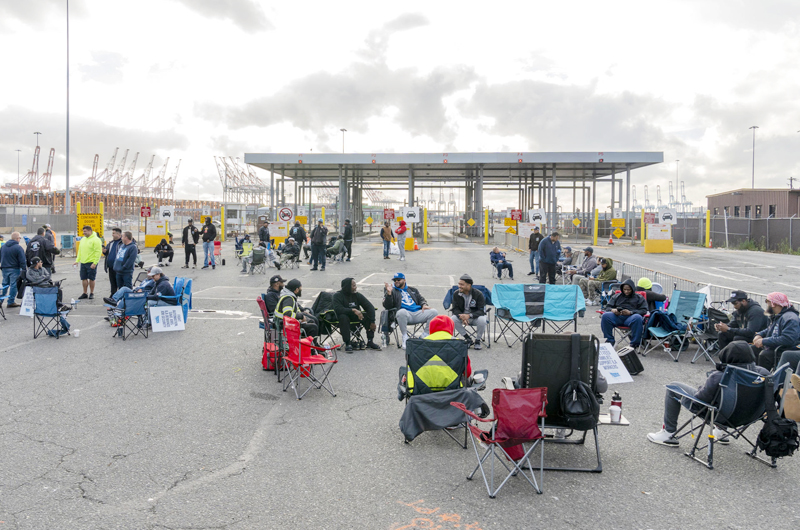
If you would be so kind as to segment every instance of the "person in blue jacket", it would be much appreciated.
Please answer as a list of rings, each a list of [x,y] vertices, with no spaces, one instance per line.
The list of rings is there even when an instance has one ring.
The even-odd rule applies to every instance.
[[[138,249],[133,241],[133,237],[131,231],[125,231],[122,236],[122,244],[117,247],[117,256],[114,265],[114,270],[116,274],[117,288],[125,287],[132,288],[133,276],[133,271],[137,263]]]
[[[17,295],[17,281],[20,275],[26,272],[27,267],[25,253],[19,242],[21,237],[19,232],[13,232],[9,241],[0,247],[0,266],[2,269],[2,282],[3,286],[8,286],[2,291],[5,296],[7,289],[9,294],[7,306],[9,308],[19,307],[15,300]]]
[[[492,265],[497,269],[498,278],[502,278],[502,269],[508,269],[509,273],[509,278],[513,281],[513,268],[511,264],[507,261],[506,257],[506,253],[501,251],[498,247],[494,247],[490,254],[490,258]]]
[[[554,230],[549,237],[545,238],[540,242],[538,251],[539,253],[539,283],[544,284],[549,279],[549,284],[555,284],[556,266],[561,250],[561,245],[559,241],[560,234]]]

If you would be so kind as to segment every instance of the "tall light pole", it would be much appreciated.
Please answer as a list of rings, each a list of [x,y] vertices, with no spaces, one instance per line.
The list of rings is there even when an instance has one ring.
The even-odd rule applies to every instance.
[[[12,226],[12,232],[15,231],[15,225],[16,206],[19,202],[19,198],[20,176],[20,157],[21,149],[17,149],[16,151],[18,154],[18,185],[16,193],[14,207],[12,216],[13,220],[12,223],[14,226]]]
[[[347,132],[348,131],[344,128],[339,129],[342,133],[342,153],[346,152],[345,151],[345,132]]]
[[[678,198],[679,178],[679,160],[676,159],[676,177],[675,194],[674,198],[676,209],[677,207]]]
[[[69,141],[70,137],[69,116],[70,105],[69,104],[69,18],[69,0],[66,0],[66,179],[65,202],[64,213],[68,215],[71,209],[70,183],[69,179],[70,157],[70,152]]]
[[[755,145],[755,137],[756,129],[760,128],[757,126],[750,126],[752,127],[748,128],[753,130],[753,143],[752,164],[752,189],[754,189],[754,177]]]

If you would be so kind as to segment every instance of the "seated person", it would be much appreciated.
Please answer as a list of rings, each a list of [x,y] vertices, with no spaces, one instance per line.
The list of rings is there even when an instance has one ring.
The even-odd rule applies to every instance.
[[[326,250],[326,257],[334,257],[341,253],[344,246],[343,236],[339,235],[336,239],[333,245],[329,246]]]
[[[107,297],[103,299],[106,305],[109,315],[106,319],[110,321],[115,328],[118,324],[117,311],[122,310],[123,298],[126,293],[133,292],[143,292],[147,293],[147,306],[164,306],[177,305],[176,294],[168,278],[158,266],[152,266],[148,273],[148,279],[144,281],[135,289],[128,288],[127,286],[120,287],[111,297]],[[174,298],[164,299],[160,297],[172,297]]]
[[[642,276],[637,283],[637,291],[644,291],[647,301],[648,311],[653,312],[656,308],[656,302],[665,302],[667,298],[666,295],[658,293],[652,291],[652,281]]]
[[[351,323],[360,321],[366,330],[367,340],[366,347],[373,350],[382,350],[373,340],[376,328],[374,307],[365,296],[357,292],[357,284],[353,278],[345,278],[341,283],[341,290],[333,294],[333,308],[337,315],[339,329],[344,343],[346,353],[353,353],[353,347],[351,340]]]
[[[436,315],[430,322],[430,334],[423,338],[427,340],[449,340],[454,339],[454,332],[455,330],[453,321],[445,315]],[[472,375],[471,366],[471,362],[468,355],[467,360],[467,369],[466,376],[469,377]]]
[[[645,298],[636,293],[633,281],[629,278],[621,285],[621,292],[614,294],[606,305],[606,311],[601,318],[601,328],[607,343],[614,345],[615,341],[613,329],[620,326],[631,328],[631,346],[636,349],[639,345],[642,337],[644,316],[647,312],[647,302]]]
[[[49,268],[45,268],[42,260],[37,255],[31,259],[31,266],[27,268],[25,275],[25,280],[28,285],[35,287],[47,287],[58,286],[57,304],[60,309],[65,310],[72,309],[72,306],[62,304],[62,290],[60,286],[60,282],[52,282]]]
[[[452,319],[455,328],[468,344],[473,345],[476,350],[481,350],[481,341],[487,325],[487,319],[485,311],[485,298],[479,290],[473,288],[473,279],[467,274],[463,274],[459,280],[458,289],[454,294],[451,306]],[[476,327],[476,339],[474,343],[468,336],[464,326],[468,324]]]
[[[289,261],[299,260],[300,251],[299,247],[295,241],[291,236],[287,241],[287,243],[282,250],[279,266],[285,266]]]
[[[241,238],[235,235],[235,249],[237,252],[241,252],[243,248],[243,244],[245,243],[249,243],[251,242],[249,234],[243,234],[245,235]]]
[[[571,277],[572,284],[578,285],[581,278],[584,278],[590,276],[592,272],[597,266],[597,259],[593,256],[593,247],[587,247],[583,249],[584,255],[584,259],[581,265],[576,269],[564,271],[565,274]]]
[[[268,289],[264,296],[263,296],[268,313],[271,317],[275,315],[276,308],[284,290],[284,284],[286,280],[279,275],[274,275],[269,280],[270,284]]]
[[[579,279],[579,284],[588,305],[593,305],[596,303],[595,298],[599,299],[599,294],[602,288],[603,282],[616,280],[617,273],[613,266],[613,260],[610,258],[599,258],[602,269],[596,278],[588,277]]]
[[[248,263],[250,266],[250,274],[253,270],[253,264],[252,266],[253,258],[252,252],[251,254],[242,258],[242,263],[243,267],[240,273],[248,273],[247,269]],[[266,257],[267,245],[267,241],[260,241],[255,248],[265,249],[265,255]]]
[[[506,257],[506,253],[501,251],[498,247],[494,247],[490,254],[490,258],[492,265],[497,269],[498,278],[502,277],[502,269],[508,269],[509,273],[509,278],[513,280],[513,269],[512,264],[508,262]]]
[[[302,248],[304,255],[304,259],[309,260],[308,262],[309,266],[311,264],[309,255],[312,249],[310,243],[306,242],[304,242]]]
[[[764,310],[758,303],[748,298],[744,291],[733,291],[730,298],[726,300],[734,305],[733,322],[714,324],[718,334],[718,345],[720,349],[737,340],[743,340],[749,343],[752,342],[757,332],[769,326],[769,319]]]
[[[400,329],[402,338],[401,348],[405,349],[408,336],[407,328],[408,324],[416,324],[425,323],[425,334],[430,334],[430,321],[439,314],[436,310],[429,307],[425,299],[416,288],[407,285],[404,273],[396,273],[393,278],[393,286],[386,282],[383,300],[383,307],[388,310],[396,310],[395,318]]]
[[[556,266],[557,273],[563,275],[565,270],[569,269],[571,267],[576,263],[578,255],[571,250],[573,249],[569,246],[565,246],[563,254],[560,256]]]
[[[170,245],[164,237],[159,244],[155,247],[154,251],[157,255],[158,259],[158,266],[164,266],[164,259],[169,258],[167,265],[172,262],[174,255],[173,249]]]
[[[716,365],[716,370],[710,373],[704,385],[696,390],[689,385],[677,382],[673,383],[703,402],[713,405],[719,405],[714,402],[725,367],[729,364],[765,375],[769,375],[768,371],[755,364],[755,357],[749,345],[743,341],[734,341],[719,352],[720,363]],[[674,436],[677,430],[679,413],[682,406],[694,413],[702,409],[690,400],[678,397],[667,389],[666,393],[662,429],[658,432],[648,434],[647,439],[653,443],[671,446],[678,446],[678,441]],[[715,427],[712,434],[717,438],[725,434]],[[727,443],[729,440],[723,440],[719,443]]]
[[[786,295],[778,292],[772,292],[766,297],[767,307],[766,311],[769,315],[769,324],[767,328],[757,332],[753,340],[753,346],[764,349],[758,354],[757,364],[767,370],[772,370],[775,366],[777,348],[792,349],[800,342],[800,319],[797,311],[790,303]]]
[[[317,319],[309,308],[303,308],[299,303],[299,298],[302,294],[302,285],[299,279],[292,279],[286,285],[286,287],[281,290],[279,299],[275,309],[275,315],[282,315],[297,319],[300,323],[301,329],[305,333],[305,336],[316,338],[319,334],[319,327]]]

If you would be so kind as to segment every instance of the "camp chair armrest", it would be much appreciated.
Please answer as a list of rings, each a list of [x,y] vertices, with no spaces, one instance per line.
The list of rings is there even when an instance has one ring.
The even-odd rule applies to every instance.
[[[482,418],[478,416],[471,411],[467,409],[463,403],[457,402],[450,402],[450,405],[462,411],[470,417],[475,420],[481,422],[494,422],[494,418]]]
[[[673,385],[666,385],[667,390],[683,398],[686,398],[702,406],[717,411],[718,407],[710,404],[698,399],[693,395],[688,393],[681,388],[677,386]]]

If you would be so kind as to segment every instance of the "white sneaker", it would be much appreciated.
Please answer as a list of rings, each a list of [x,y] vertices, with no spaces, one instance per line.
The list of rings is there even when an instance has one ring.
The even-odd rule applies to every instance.
[[[647,439],[652,442],[658,444],[665,445],[673,447],[678,447],[679,441],[673,437],[675,433],[669,433],[662,427],[661,431],[654,433],[650,433],[647,435]]]
[[[408,335],[407,334],[403,334],[402,337],[402,344],[401,348],[404,349],[406,349],[406,344],[408,339]]]
[[[713,435],[715,439],[715,443],[726,445],[730,444],[730,437],[725,430],[717,429],[716,426],[713,430]]]

